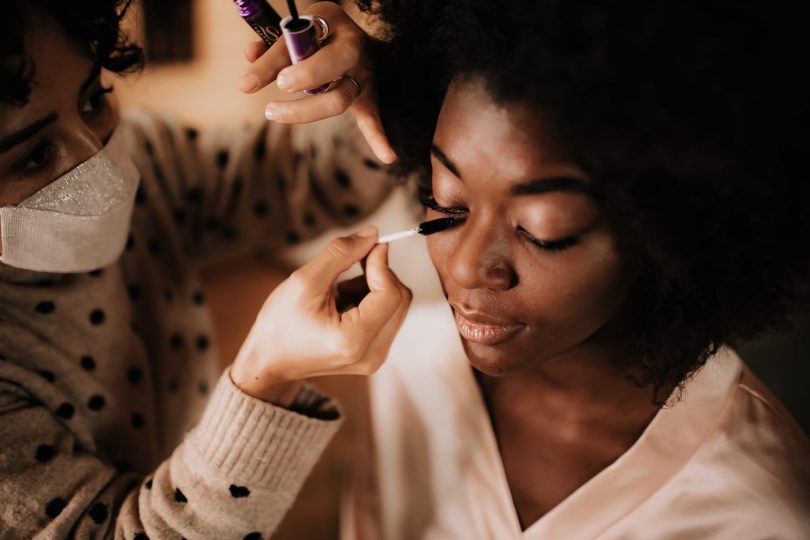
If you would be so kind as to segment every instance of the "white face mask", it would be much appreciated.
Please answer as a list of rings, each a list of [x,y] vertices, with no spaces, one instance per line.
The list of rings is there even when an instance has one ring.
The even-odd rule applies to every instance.
[[[121,130],[117,129],[105,147],[97,154],[33,194],[17,205],[0,208],[0,225],[2,233],[2,253],[0,259],[6,265],[29,270],[57,273],[84,272],[104,267],[116,260],[123,251],[128,233],[135,196],[140,177],[137,169],[129,156]]]

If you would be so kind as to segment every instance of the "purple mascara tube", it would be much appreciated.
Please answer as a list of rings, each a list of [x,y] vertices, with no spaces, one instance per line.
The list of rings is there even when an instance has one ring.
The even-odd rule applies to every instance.
[[[292,63],[296,64],[314,54],[319,48],[318,31],[313,16],[299,16],[293,0],[287,0],[292,15],[281,20],[280,25]],[[311,95],[321,93],[328,89],[328,83],[314,89],[303,90],[305,94]]]
[[[270,7],[265,0],[234,0],[240,15],[263,41],[270,47],[281,37],[280,26],[281,17]]]

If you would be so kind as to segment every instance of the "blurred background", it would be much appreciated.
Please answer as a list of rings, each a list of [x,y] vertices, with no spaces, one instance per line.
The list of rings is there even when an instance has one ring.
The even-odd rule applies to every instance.
[[[266,101],[285,97],[273,87],[248,97],[237,90],[237,81],[247,65],[243,52],[246,45],[258,38],[238,15],[231,0],[136,0],[130,30],[145,43],[149,64],[144,72],[115,82],[115,89],[123,109],[142,107],[171,114],[198,128],[231,126],[235,129],[246,123],[265,122],[263,114]],[[346,414],[347,421],[307,482],[293,510],[286,518],[278,534],[281,539],[325,539],[338,537],[338,513],[341,487],[347,482],[357,427],[364,417],[367,394],[364,381],[358,378],[323,378],[317,382],[322,389],[340,401]],[[323,237],[281,254],[275,263],[251,259],[236,261],[223,268],[212,268],[205,277],[206,292],[215,320],[218,343],[224,366],[230,363],[267,295],[288,273],[288,269],[307,259],[338,231],[332,231]],[[810,396],[804,387],[810,379],[810,314],[796,316],[793,326],[749,344],[737,345],[737,349],[753,370],[783,401],[806,431],[810,433]],[[398,192],[374,215],[367,220],[386,232],[404,229],[413,224],[413,215],[406,193]],[[391,263],[406,283],[414,289],[431,269],[410,268],[407,262],[410,256],[407,245],[399,245],[391,252]],[[284,1],[272,0],[271,4],[282,15],[288,13]],[[301,11],[312,2],[298,0]]]

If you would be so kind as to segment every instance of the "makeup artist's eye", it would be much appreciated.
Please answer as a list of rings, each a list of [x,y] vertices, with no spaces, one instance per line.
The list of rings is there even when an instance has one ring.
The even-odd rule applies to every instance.
[[[425,207],[444,214],[455,215],[466,214],[468,210],[461,208],[457,208],[445,207],[438,204],[434,197],[431,189],[423,187],[419,187],[418,191],[419,201]]]
[[[96,113],[102,110],[107,106],[108,102],[106,95],[113,92],[113,86],[109,87],[102,87],[87,100],[82,107],[81,112],[83,114],[91,114]]]
[[[518,231],[521,236],[534,245],[545,251],[556,252],[569,248],[579,243],[580,239],[579,237],[575,236],[557,240],[540,240],[534,237],[524,229],[522,227],[518,227]]]
[[[43,142],[38,145],[18,162],[18,169],[24,174],[32,174],[46,168],[50,163],[55,152],[55,148],[52,144]]]

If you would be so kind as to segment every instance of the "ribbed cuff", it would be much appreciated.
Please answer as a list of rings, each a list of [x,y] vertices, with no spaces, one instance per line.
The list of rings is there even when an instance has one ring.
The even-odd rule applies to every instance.
[[[275,490],[297,490],[312,468],[342,423],[342,419],[338,413],[335,419],[327,420],[308,416],[279,407],[245,394],[233,384],[228,368],[222,375],[203,414],[201,421],[190,435],[189,443],[195,454],[207,464],[234,482],[241,481]],[[306,401],[313,400],[336,411],[335,403],[307,385],[299,394]],[[313,392],[320,397],[316,401],[313,397]]]

